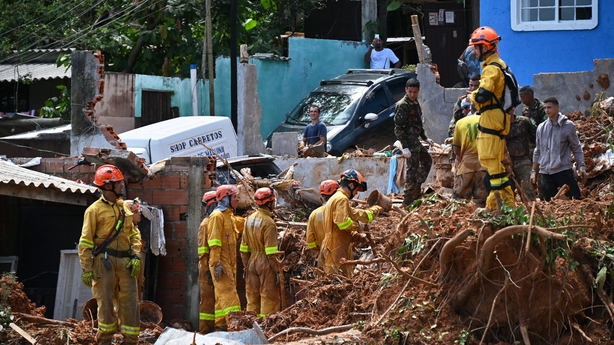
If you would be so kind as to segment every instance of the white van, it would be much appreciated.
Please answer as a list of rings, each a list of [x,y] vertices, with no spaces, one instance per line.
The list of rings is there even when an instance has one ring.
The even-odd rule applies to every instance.
[[[171,119],[145,126],[119,134],[120,140],[126,144],[128,150],[145,159],[145,165],[174,156],[214,156],[212,151],[225,158],[237,156],[238,140],[230,118],[223,116],[186,116]]]

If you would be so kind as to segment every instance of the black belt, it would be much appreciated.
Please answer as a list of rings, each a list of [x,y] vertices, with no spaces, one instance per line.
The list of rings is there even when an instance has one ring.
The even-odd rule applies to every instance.
[[[131,257],[130,252],[129,250],[125,250],[121,251],[108,248],[105,251],[107,254],[115,257],[120,258]]]

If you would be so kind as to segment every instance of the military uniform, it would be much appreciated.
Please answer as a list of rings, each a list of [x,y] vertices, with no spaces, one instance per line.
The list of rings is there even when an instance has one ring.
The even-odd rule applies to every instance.
[[[140,328],[140,319],[137,292],[138,288],[137,279],[132,278],[130,269],[126,267],[132,257],[138,257],[142,244],[139,231],[133,225],[131,212],[124,210],[123,200],[119,199],[114,202],[109,201],[103,196],[87,208],[85,212],[83,226],[78,248],[79,259],[84,272],[94,272],[97,279],[93,280],[92,293],[97,302],[98,310],[97,314],[98,328],[96,339],[98,344],[110,344],[118,325],[118,317],[121,322],[121,333],[125,336],[124,344],[137,344]],[[92,255],[93,250],[107,239],[112,237],[118,228],[120,232],[108,245],[104,251],[94,257]],[[119,308],[117,316],[114,310],[114,301],[115,297]]]
[[[280,305],[279,284],[277,283],[278,265],[274,256],[278,252],[277,229],[274,221],[271,217],[271,212],[267,209],[260,207],[258,211],[247,218],[240,249],[246,273],[246,287],[247,311],[252,311],[256,313],[258,317],[264,317],[272,313],[279,311]]]
[[[510,131],[506,137],[506,144],[512,163],[512,167],[516,182],[524,186],[524,194],[530,201],[535,200],[535,195],[530,181],[530,177],[532,168],[532,149],[535,145],[536,127],[532,120],[524,116],[515,116],[511,124]],[[517,189],[521,186],[515,186],[512,180],[512,188]]]
[[[407,167],[406,180],[404,188],[404,204],[408,205],[419,197],[421,192],[421,184],[425,182],[431,169],[432,159],[428,152],[421,143],[419,139],[427,140],[422,121],[422,113],[420,105],[417,101],[411,101],[406,94],[396,105],[394,118],[395,126],[395,134],[397,138],[401,143],[403,147],[409,149],[412,155],[407,161]]]
[[[453,117],[450,122],[448,130],[448,137],[453,137],[456,124],[459,120],[465,117],[464,113],[463,115],[463,110],[461,106],[462,101],[466,99],[466,95],[459,97],[455,103],[453,109]]]
[[[534,121],[535,128],[536,127],[543,122],[548,118],[545,112],[543,105],[539,100],[535,98],[535,105],[531,107],[525,105],[523,111],[522,115]]]

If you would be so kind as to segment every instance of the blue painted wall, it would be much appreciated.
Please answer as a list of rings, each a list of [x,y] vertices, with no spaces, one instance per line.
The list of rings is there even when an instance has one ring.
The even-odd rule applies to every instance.
[[[593,60],[599,58],[614,58],[614,8],[609,1],[600,0],[598,11],[598,25],[593,30],[516,32],[511,29],[510,1],[506,0],[489,1],[480,1],[480,24],[493,27],[502,38],[499,49],[502,59],[509,64],[517,78],[520,85],[534,85],[533,74],[552,72],[575,72],[593,70]]]
[[[251,58],[249,62],[258,68],[258,94],[262,108],[261,134],[263,139],[284,120],[286,115],[304,96],[318,85],[321,80],[331,78],[344,73],[350,68],[368,68],[367,64],[364,60],[364,55],[367,50],[367,45],[359,42],[300,38],[289,38],[289,61]],[[192,98],[189,79],[171,78],[155,76],[137,75],[135,79],[135,117],[141,117],[141,91],[145,89],[174,91],[171,100],[172,106],[178,107],[181,116],[192,116]],[[220,57],[216,59],[215,104],[216,116],[230,116],[231,109],[230,100],[230,57]],[[200,115],[209,115],[209,86],[208,81],[199,80],[198,84],[199,109]]]

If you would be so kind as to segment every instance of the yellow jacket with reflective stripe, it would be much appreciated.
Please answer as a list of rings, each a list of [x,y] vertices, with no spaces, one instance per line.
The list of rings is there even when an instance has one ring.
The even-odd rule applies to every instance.
[[[208,238],[207,227],[208,221],[208,217],[203,219],[199,227],[197,240],[198,242],[198,252],[199,260],[200,264],[208,269],[209,251],[210,251],[208,243],[207,244]]]
[[[237,243],[238,232],[236,229],[235,220],[231,209],[229,208],[223,212],[217,209],[212,212],[208,219],[207,225],[208,233],[208,238],[207,243],[209,247],[209,267],[215,267],[220,261],[226,271],[236,273]]]
[[[93,263],[92,252],[94,248],[108,237],[112,237],[115,231],[117,222],[122,219],[123,200],[119,199],[114,203],[109,201],[103,196],[91,205],[85,211],[81,236],[79,240],[78,251],[81,265],[84,272],[93,271]],[[130,250],[134,255],[139,255],[142,244],[140,234],[136,227],[132,224],[132,213],[127,210],[122,228],[119,235],[106,247],[118,251],[126,251]]]
[[[256,212],[248,217],[245,223],[240,250],[242,253],[246,253],[250,255],[249,261],[250,263],[260,259],[264,258],[268,255],[272,255],[278,251],[277,233],[277,229],[274,221],[271,217],[271,213],[268,209],[260,208]]]
[[[313,211],[308,218],[306,234],[308,247],[310,249],[317,249],[321,246],[324,239],[325,234],[323,213],[325,205],[322,205]]]

